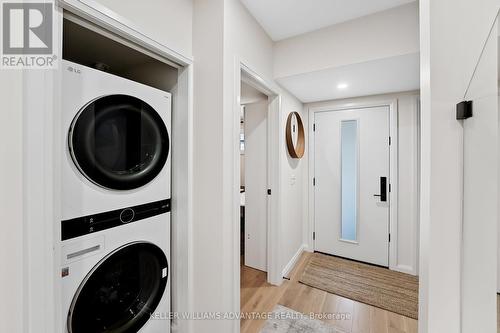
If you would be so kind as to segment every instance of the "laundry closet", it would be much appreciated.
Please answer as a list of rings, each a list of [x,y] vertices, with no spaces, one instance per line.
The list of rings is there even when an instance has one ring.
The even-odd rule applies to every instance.
[[[81,18],[65,12],[63,26],[63,60],[61,64],[61,125],[59,134],[61,154],[61,236],[60,243],[61,263],[61,318],[64,332],[78,333],[109,331],[153,333],[158,332],[170,332],[171,292],[171,218],[172,113],[173,93],[177,86],[178,66]]]

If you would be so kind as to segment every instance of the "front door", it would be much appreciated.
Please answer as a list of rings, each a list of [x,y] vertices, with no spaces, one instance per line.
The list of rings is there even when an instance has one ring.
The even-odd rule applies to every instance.
[[[314,173],[315,235],[315,250],[321,252],[388,267],[389,239],[390,171],[389,106],[364,108],[334,111],[316,112],[314,118]]]

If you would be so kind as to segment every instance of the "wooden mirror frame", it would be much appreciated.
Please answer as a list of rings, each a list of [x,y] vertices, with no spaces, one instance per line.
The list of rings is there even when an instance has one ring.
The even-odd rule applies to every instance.
[[[303,157],[305,149],[305,134],[303,125],[302,120],[298,112],[291,112],[288,116],[286,124],[286,142],[289,154],[293,158],[299,159]],[[297,131],[298,129],[297,138],[297,144],[298,145],[294,146],[292,135],[292,121],[294,114],[297,120]]]

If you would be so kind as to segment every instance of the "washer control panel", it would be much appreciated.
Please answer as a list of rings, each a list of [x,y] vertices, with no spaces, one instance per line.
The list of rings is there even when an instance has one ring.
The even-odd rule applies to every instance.
[[[128,207],[116,210],[95,214],[62,221],[61,224],[61,237],[63,241],[100,231],[120,226],[121,225],[131,223],[171,211],[171,200],[168,199],[140,205],[132,207]]]

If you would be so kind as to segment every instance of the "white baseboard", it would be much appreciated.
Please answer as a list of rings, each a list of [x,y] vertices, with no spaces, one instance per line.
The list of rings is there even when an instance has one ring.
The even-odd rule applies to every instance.
[[[390,267],[389,268],[389,269],[400,272],[416,276],[418,276],[418,273],[417,273],[415,268],[411,266],[407,265],[396,265],[398,266]]]
[[[305,244],[302,244],[294,255],[285,267],[282,272],[282,276],[285,277],[289,275],[295,266],[302,253],[305,249],[306,248]]]
[[[314,252],[314,248],[306,244],[303,245],[303,249],[306,253],[307,252],[313,253]]]

